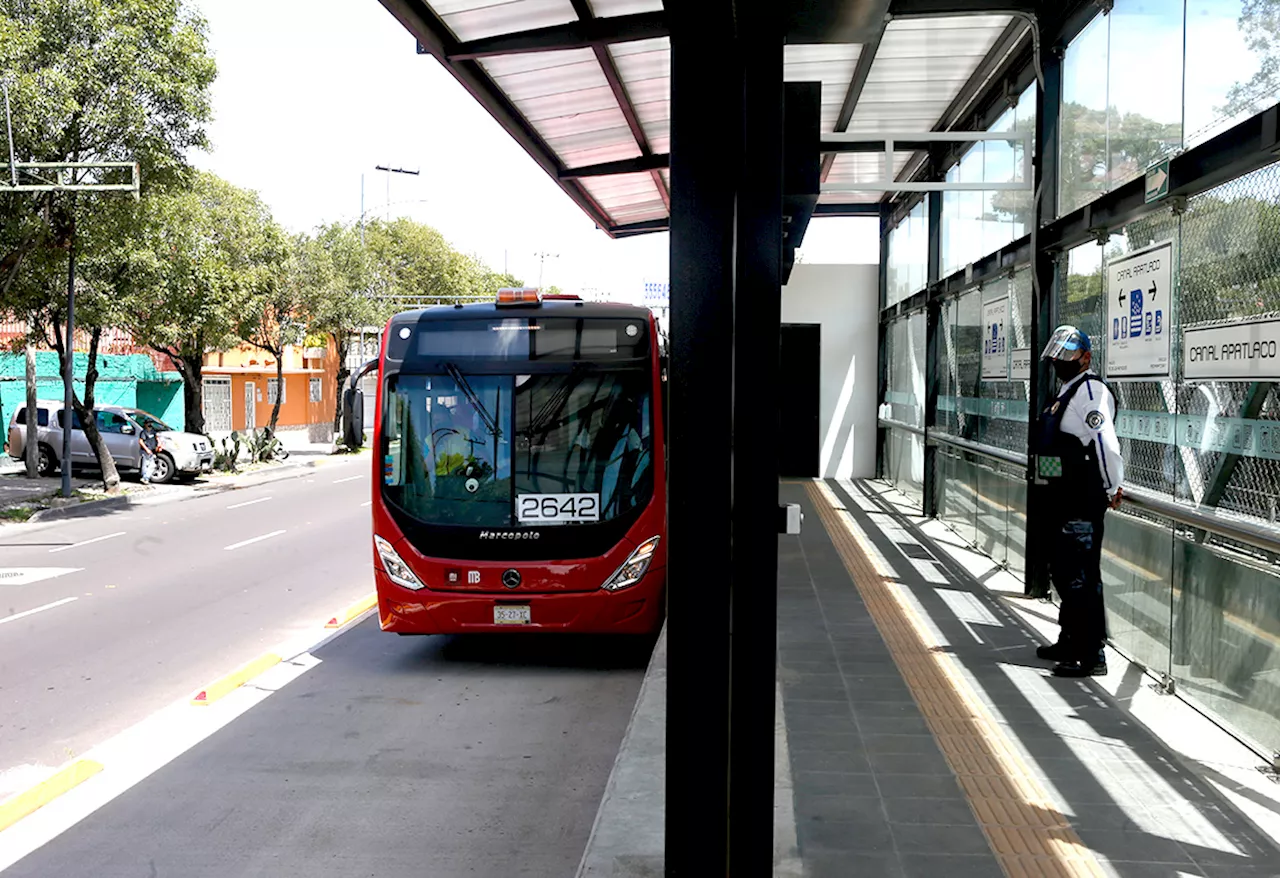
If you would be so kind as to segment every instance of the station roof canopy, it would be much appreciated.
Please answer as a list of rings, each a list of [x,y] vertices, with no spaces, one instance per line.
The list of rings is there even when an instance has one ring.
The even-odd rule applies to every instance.
[[[667,229],[670,206],[668,159],[670,136],[670,40],[663,0],[380,0],[418,41],[418,52],[433,56],[475,97],[602,230],[615,237]],[[1035,0],[999,3],[964,0],[788,0],[784,79],[822,82],[822,132],[907,132],[957,128],[980,102],[1008,91],[1005,77],[1030,54],[1032,23],[1016,9],[1035,10]],[[831,182],[867,182],[881,178],[882,153],[850,151],[823,156],[823,180]],[[819,214],[877,213],[883,192],[822,193]],[[921,152],[895,152],[892,172],[907,176],[920,170]],[[997,5],[1006,12],[983,12]]]

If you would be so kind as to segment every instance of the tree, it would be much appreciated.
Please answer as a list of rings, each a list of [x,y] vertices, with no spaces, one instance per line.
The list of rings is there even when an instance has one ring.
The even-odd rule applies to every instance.
[[[179,0],[0,0],[0,69],[7,77],[12,100],[14,145],[17,161],[74,162],[138,161],[144,180],[159,186],[181,178],[187,166],[185,156],[189,149],[208,146],[204,126],[210,117],[209,89],[217,70],[207,50],[206,22]],[[67,249],[74,227],[67,196],[41,192],[33,195],[7,194],[0,202],[0,298],[15,280],[23,262],[39,248]]]
[[[187,430],[204,432],[201,383],[204,354],[236,344],[245,317],[277,282],[287,242],[257,194],[237,188],[213,175],[197,171],[190,189],[163,192],[143,199],[139,220],[132,230],[130,283],[137,294],[135,305],[121,321],[139,342],[168,355],[183,378]]]
[[[1249,80],[1235,84],[1228,90],[1225,103],[1218,111],[1227,119],[1257,112],[1274,102],[1280,90],[1280,0],[1244,0],[1238,22],[1247,46],[1259,59],[1259,68]]]
[[[310,306],[312,330],[333,339],[338,357],[336,380],[334,427],[335,434],[341,435],[341,408],[345,384],[351,373],[347,365],[351,335],[362,327],[372,324],[382,316],[370,296],[375,284],[374,270],[367,250],[361,245],[358,229],[336,223],[318,228],[314,242],[327,256],[330,271],[323,284],[316,276]]]
[[[0,0],[0,71],[4,71],[12,100],[14,153],[17,161],[80,162],[135,161],[150,185],[163,186],[184,176],[187,150],[208,145],[203,125],[210,119],[209,89],[217,70],[207,50],[206,22],[178,0]],[[75,338],[62,338],[64,285],[52,282],[58,254],[82,251],[87,265],[93,264],[93,248],[77,240],[77,230],[86,228],[85,212],[104,222],[110,211],[97,211],[97,197],[76,198],[65,193],[7,194],[0,201],[0,299],[11,305],[17,298],[13,290],[27,263],[34,262],[23,292],[31,312],[56,344],[64,364],[74,359]],[[100,271],[86,286],[85,313],[90,340],[84,399],[74,401],[110,489],[118,482],[112,458],[105,451],[92,416],[93,386],[97,373],[97,348],[107,311],[94,315],[92,298],[109,287],[108,272]],[[101,173],[77,171],[70,178],[78,184],[102,179]],[[105,308],[106,299],[98,295],[95,300]]]
[[[310,308],[318,291],[327,291],[331,285],[332,271],[327,252],[305,236],[297,236],[281,249],[281,258],[277,275],[267,279],[259,293],[254,307],[246,313],[240,324],[239,335],[243,340],[272,356],[275,360],[277,389],[268,428],[271,433],[275,433],[284,396],[283,360],[288,347],[303,343],[310,319]],[[267,233],[283,237],[283,233],[276,227]]]
[[[129,211],[121,208],[122,202],[100,201],[86,204],[87,231],[75,234],[72,239],[76,247],[77,330],[90,336],[82,394],[71,391],[73,410],[96,457],[106,490],[114,492],[120,481],[114,459],[100,437],[94,411],[96,381],[98,377],[98,349],[104,328],[115,325],[121,312],[129,307],[126,295],[116,287],[127,267],[116,243],[120,240],[120,223],[128,221]],[[74,373],[75,345],[65,332],[67,319],[65,290],[69,267],[65,258],[54,250],[42,249],[36,251],[23,261],[11,282],[9,298],[22,312],[30,314],[29,340],[36,340],[58,352],[63,375]]]

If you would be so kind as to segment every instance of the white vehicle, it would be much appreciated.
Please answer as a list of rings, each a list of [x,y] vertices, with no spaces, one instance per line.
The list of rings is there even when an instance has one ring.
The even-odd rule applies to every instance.
[[[140,472],[142,452],[137,439],[144,426],[149,426],[160,438],[161,450],[156,459],[151,481],[165,483],[177,478],[189,478],[212,469],[213,451],[208,437],[174,430],[158,418],[142,410],[115,406],[100,406],[95,409],[97,427],[119,470]],[[37,402],[38,454],[40,475],[49,475],[61,466],[63,405],[58,402],[45,400]],[[71,440],[71,466],[97,467],[97,459],[76,415],[74,419]],[[10,422],[8,433],[9,455],[15,459],[23,460],[26,437],[26,406],[17,409]]]

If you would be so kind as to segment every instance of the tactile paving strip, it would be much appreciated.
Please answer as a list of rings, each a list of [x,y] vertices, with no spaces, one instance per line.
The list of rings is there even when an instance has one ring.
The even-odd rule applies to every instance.
[[[912,604],[900,598],[890,570],[879,569],[840,501],[823,482],[810,482],[805,487],[904,679],[965,794],[997,860],[1009,878],[1099,878],[1108,874],[1050,799],[1042,785],[968,683],[953,657],[938,643]]]

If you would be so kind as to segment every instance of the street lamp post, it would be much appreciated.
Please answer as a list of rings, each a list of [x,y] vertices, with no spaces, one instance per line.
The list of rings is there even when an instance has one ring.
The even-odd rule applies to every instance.
[[[386,200],[387,214],[386,218],[389,223],[390,219],[389,210],[390,204],[389,189],[390,185],[391,173],[397,173],[418,176],[420,172],[419,170],[410,170],[382,165],[376,165],[375,169],[387,173],[386,182]],[[362,198],[362,211],[363,209],[363,196]]]

